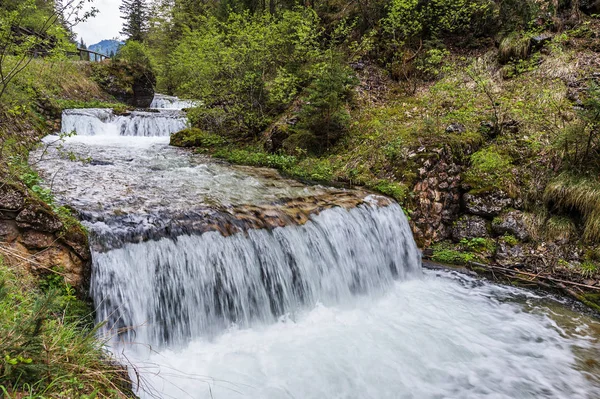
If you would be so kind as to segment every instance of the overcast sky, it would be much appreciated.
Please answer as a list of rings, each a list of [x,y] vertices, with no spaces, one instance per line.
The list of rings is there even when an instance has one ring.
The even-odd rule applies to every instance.
[[[88,46],[99,42],[105,39],[112,39],[121,35],[119,33],[122,27],[122,20],[120,17],[119,7],[121,2],[120,0],[95,0],[92,5],[100,11],[95,17],[90,19],[86,23],[81,23],[75,26],[74,30],[78,35],[78,41],[82,38]]]

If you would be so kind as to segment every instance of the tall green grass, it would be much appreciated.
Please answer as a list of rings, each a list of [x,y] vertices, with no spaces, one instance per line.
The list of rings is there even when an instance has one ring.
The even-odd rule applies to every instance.
[[[40,282],[19,267],[10,267],[0,258],[0,398],[121,398],[132,397],[126,369],[111,360],[104,348],[104,343],[98,340],[89,307],[84,303],[76,299],[71,288],[65,284],[61,274],[56,274]]]
[[[600,182],[596,179],[584,176],[576,176],[569,173],[562,173],[548,184],[544,193],[544,199],[546,203],[564,211],[576,211],[580,213],[583,219],[583,238],[591,242],[596,242],[600,241]]]

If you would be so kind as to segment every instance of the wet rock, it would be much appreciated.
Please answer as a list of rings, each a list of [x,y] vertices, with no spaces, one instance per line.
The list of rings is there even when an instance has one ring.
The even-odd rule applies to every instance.
[[[28,229],[32,229],[44,232],[48,232],[52,233],[61,230],[64,224],[59,219],[50,209],[46,209],[42,204],[30,204],[25,207],[18,215],[15,219],[19,228],[27,230]]]
[[[498,215],[507,208],[514,206],[514,201],[507,194],[502,191],[496,191],[494,192],[490,192],[478,195],[472,194],[464,194],[463,199],[465,208],[470,214],[486,217],[493,217]]]
[[[521,241],[527,241],[530,237],[523,219],[523,214],[519,211],[511,211],[492,221],[492,230],[495,234],[500,235],[508,234],[512,235]]]
[[[14,186],[6,183],[0,183],[0,210],[16,211],[22,209],[24,205],[25,195],[21,190]]]
[[[457,220],[451,230],[452,238],[456,243],[464,239],[470,239],[480,237],[489,237],[487,222],[483,217],[471,215],[462,216],[458,221]]]
[[[447,125],[446,131],[447,133],[451,133],[460,134],[466,132],[466,127],[463,125],[459,123],[453,123],[448,126]]]
[[[94,166],[105,166],[114,165],[114,163],[109,161],[98,160],[96,159],[92,159],[89,163],[89,165]]]

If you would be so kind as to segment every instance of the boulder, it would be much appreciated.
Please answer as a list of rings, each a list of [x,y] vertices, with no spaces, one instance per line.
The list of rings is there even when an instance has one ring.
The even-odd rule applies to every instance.
[[[113,61],[101,62],[92,64],[94,80],[102,87],[102,89],[120,101],[137,108],[147,108],[150,106],[154,96],[154,87],[156,82],[156,78],[150,69],[144,65],[136,64],[132,64],[122,61]]]
[[[51,210],[46,208],[39,204],[29,204],[17,215],[16,220],[18,227],[25,230],[30,229],[38,230],[38,231],[51,233],[56,232],[62,229],[63,224],[60,220]]]
[[[519,211],[510,211],[495,219],[492,223],[492,230],[495,234],[500,235],[508,234],[512,235],[521,241],[527,241],[530,237],[523,219],[523,214]]]
[[[479,216],[469,215],[465,215],[455,222],[451,230],[452,239],[456,242],[459,242],[463,239],[471,239],[481,237],[489,237],[487,222],[485,219]]]
[[[491,218],[498,215],[507,208],[514,206],[514,201],[507,194],[502,191],[495,191],[493,192],[489,192],[482,194],[466,194],[463,196],[464,206],[468,213],[475,215]]]
[[[17,211],[23,208],[25,199],[25,194],[15,186],[5,183],[0,183],[0,210],[11,211]]]

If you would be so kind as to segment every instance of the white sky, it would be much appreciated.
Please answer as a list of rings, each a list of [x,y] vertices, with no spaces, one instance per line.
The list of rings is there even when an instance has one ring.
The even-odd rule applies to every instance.
[[[94,18],[90,18],[87,22],[81,23],[74,27],[74,31],[78,34],[77,40],[83,39],[88,46],[99,42],[105,39],[112,39],[120,36],[119,32],[122,27],[122,20],[120,17],[119,7],[122,0],[94,0],[92,5],[100,11]]]

